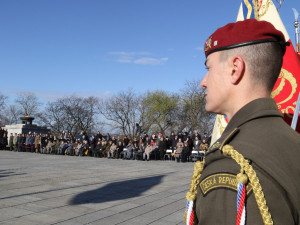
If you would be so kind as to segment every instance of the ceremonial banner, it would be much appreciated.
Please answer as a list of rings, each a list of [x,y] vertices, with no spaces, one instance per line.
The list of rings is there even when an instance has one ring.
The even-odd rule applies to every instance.
[[[273,97],[277,104],[279,111],[284,115],[284,119],[290,126],[291,124],[295,109],[297,100],[300,90],[300,59],[299,55],[295,51],[293,45],[277,10],[272,0],[244,0],[241,4],[236,21],[240,21],[245,19],[254,18],[258,20],[264,20],[269,22],[273,24],[275,28],[281,31],[284,35],[287,42],[290,42],[290,46],[287,46],[285,55],[284,55],[282,68],[280,74],[272,92],[271,97]],[[227,123],[224,116],[217,115],[216,119],[215,124],[212,136],[212,143],[219,138]],[[296,129],[300,134],[300,121],[298,118],[298,123]]]

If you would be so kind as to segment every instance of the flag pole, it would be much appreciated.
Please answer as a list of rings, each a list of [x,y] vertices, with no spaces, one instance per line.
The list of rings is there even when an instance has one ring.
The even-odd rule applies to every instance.
[[[300,108],[300,91],[299,94],[296,106],[293,117],[292,121],[291,126],[292,129],[296,130],[296,128],[298,120]]]
[[[299,41],[300,43],[299,36],[299,24],[298,17],[299,15],[296,9],[294,8],[292,8],[292,9],[294,13],[295,19],[294,23],[295,31],[296,51],[298,54],[300,51],[300,45]]]

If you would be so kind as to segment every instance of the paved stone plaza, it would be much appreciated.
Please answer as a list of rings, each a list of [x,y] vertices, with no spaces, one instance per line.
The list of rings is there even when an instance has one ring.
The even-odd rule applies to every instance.
[[[147,224],[158,225],[166,225],[183,224],[183,215],[185,207],[185,194],[188,189],[194,163],[177,163],[173,161],[144,161],[113,159],[105,159],[86,157],[76,157],[5,151],[0,151],[0,224],[25,225],[30,224],[48,224],[71,225],[91,224],[108,225],[118,224],[123,225],[143,225]]]

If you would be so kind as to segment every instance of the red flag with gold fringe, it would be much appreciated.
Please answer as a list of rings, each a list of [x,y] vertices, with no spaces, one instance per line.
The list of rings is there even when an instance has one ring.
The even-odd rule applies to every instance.
[[[249,0],[244,0],[242,3],[239,11],[237,20],[242,20],[250,18],[254,18],[258,20],[264,20],[269,22],[273,24],[275,28],[279,30],[284,34],[286,41],[290,43],[290,46],[287,46],[286,52],[283,59],[283,63],[281,71],[277,81],[275,85],[271,95],[275,100],[280,111],[284,116],[284,120],[289,124],[291,124],[300,90],[300,61],[299,56],[295,51],[293,45],[277,10],[274,4],[271,0],[254,0],[251,4]],[[300,120],[297,125],[296,129],[300,134]]]

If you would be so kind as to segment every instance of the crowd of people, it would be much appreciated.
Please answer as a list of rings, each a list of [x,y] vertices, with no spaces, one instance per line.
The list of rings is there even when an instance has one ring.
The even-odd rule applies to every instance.
[[[175,132],[171,132],[170,136],[165,136],[160,133],[158,134],[153,133],[150,137],[146,132],[137,138],[131,139],[127,136],[118,136],[102,135],[99,131],[97,134],[93,135],[82,134],[75,137],[69,132],[64,131],[58,136],[52,135],[50,131],[48,134],[36,134],[30,132],[26,134],[8,134],[4,129],[0,129],[0,149],[21,152],[31,152],[33,153],[78,156],[85,156],[105,158],[135,160],[145,160],[149,161],[151,159],[164,160],[166,157],[167,150],[172,150],[172,153],[167,156],[174,158],[178,162],[184,162],[188,161],[192,151],[200,152],[204,152],[207,150],[210,143],[210,138],[205,132],[202,137],[196,129],[192,135],[190,135],[186,132],[180,132],[176,135]]]

